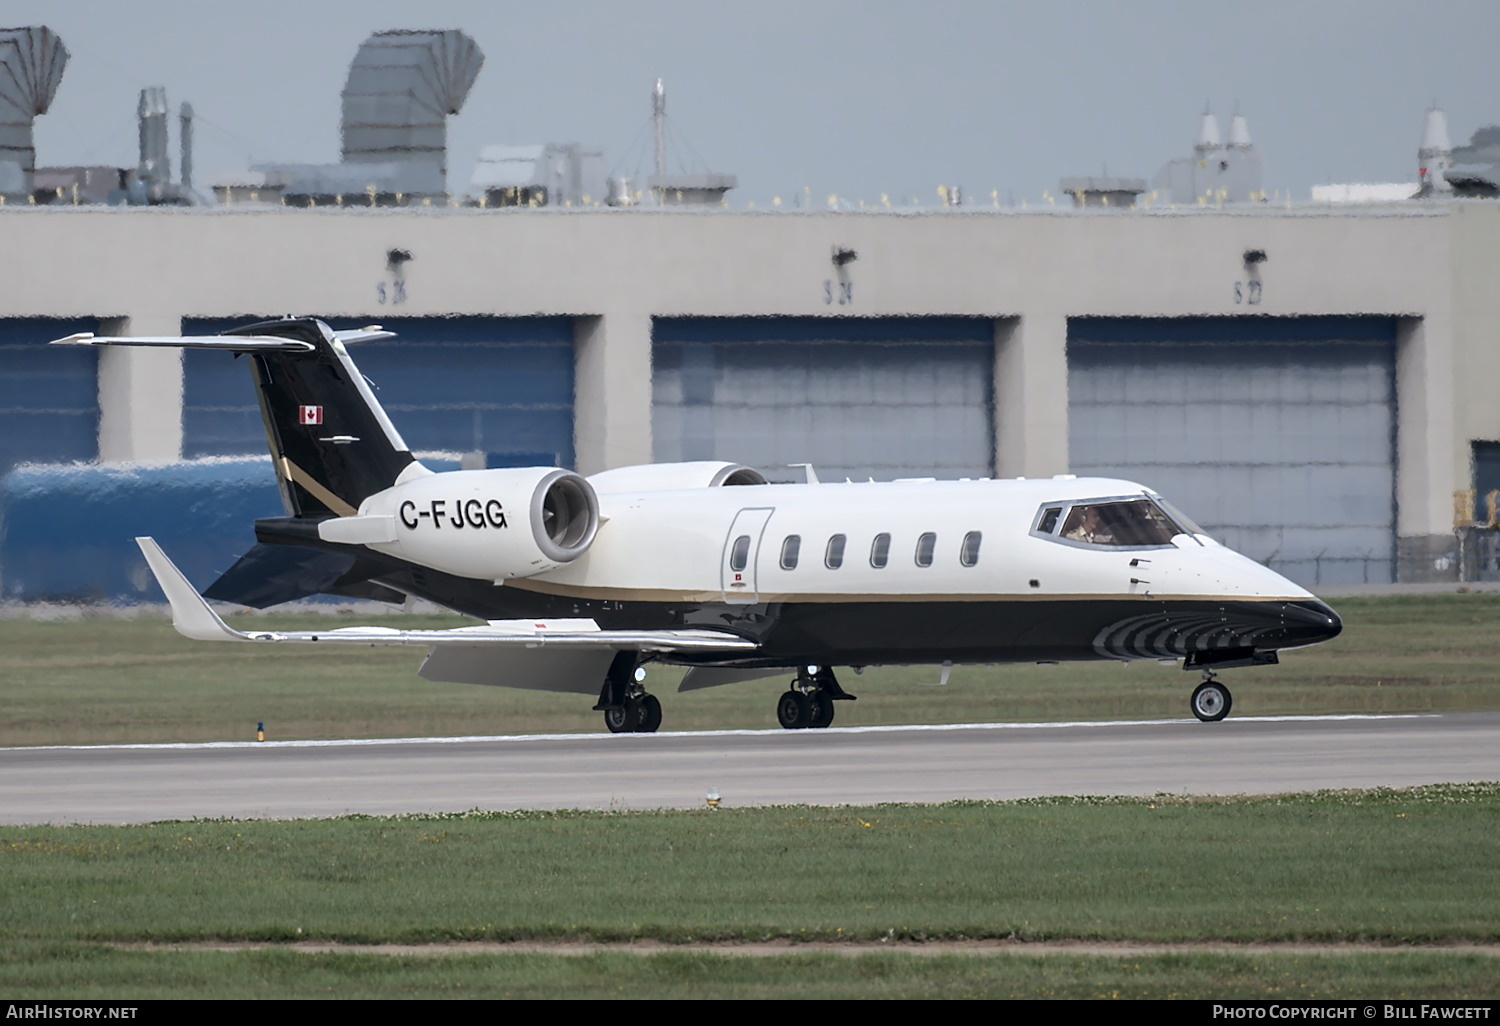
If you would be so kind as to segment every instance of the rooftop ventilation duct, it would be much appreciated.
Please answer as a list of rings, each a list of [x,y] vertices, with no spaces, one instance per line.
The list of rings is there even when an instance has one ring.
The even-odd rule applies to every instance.
[[[1236,110],[1232,118],[1228,144],[1231,149],[1248,150],[1253,146],[1246,118]]]
[[[350,164],[390,164],[427,165],[413,191],[443,193],[446,183],[446,115],[458,114],[482,66],[484,56],[472,38],[459,30],[408,31],[394,30],[374,33],[362,44],[352,63],[343,93],[342,160]]]
[[[1205,109],[1200,125],[1200,131],[1194,150],[1200,154],[1205,154],[1219,149],[1221,145],[1218,121],[1209,109]]]
[[[139,160],[137,174],[142,184],[158,199],[171,181],[167,126],[168,107],[165,87],[153,86],[141,90],[138,104]]]
[[[36,116],[46,113],[62,77],[69,55],[60,38],[47,27],[0,28],[0,194],[27,195],[31,193],[35,159],[32,122]]]
[[[1453,166],[1452,148],[1448,133],[1445,111],[1434,105],[1425,112],[1421,145],[1419,149],[1419,187],[1418,196],[1426,197],[1434,194],[1447,194],[1453,192],[1445,173]]]

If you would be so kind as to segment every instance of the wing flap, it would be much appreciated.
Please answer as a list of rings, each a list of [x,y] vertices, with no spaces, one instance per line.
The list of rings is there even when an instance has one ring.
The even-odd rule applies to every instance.
[[[436,682],[472,684],[580,694],[597,696],[604,678],[615,655],[613,651],[597,649],[551,649],[511,648],[505,650],[501,659],[494,648],[481,645],[444,644],[432,647],[418,672],[422,678]]]

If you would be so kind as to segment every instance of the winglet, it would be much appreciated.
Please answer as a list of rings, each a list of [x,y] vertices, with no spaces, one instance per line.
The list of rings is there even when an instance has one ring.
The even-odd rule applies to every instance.
[[[158,584],[164,592],[172,610],[174,627],[180,634],[193,640],[210,641],[251,640],[246,635],[227,626],[193,587],[152,538],[137,536],[136,540]]]

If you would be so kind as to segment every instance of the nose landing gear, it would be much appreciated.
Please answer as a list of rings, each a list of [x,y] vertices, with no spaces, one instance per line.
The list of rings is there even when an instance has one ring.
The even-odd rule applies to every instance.
[[[1217,722],[1223,720],[1228,714],[1232,706],[1232,696],[1227,686],[1216,680],[1211,670],[1204,669],[1204,681],[1193,692],[1190,701],[1191,710],[1201,722]]]

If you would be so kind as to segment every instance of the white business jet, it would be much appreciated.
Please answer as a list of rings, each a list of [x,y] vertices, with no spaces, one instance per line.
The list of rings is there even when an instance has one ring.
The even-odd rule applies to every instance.
[[[587,477],[553,467],[432,472],[413,456],[348,355],[348,345],[392,336],[377,327],[335,332],[320,320],[286,318],[207,337],[68,337],[53,344],[192,347],[248,355],[287,516],[256,521],[257,545],[200,596],[151,538],[137,539],[184,635],[205,641],[425,646],[425,679],[590,694],[612,732],[652,732],[662,724],[661,702],[644,687],[650,663],[687,667],[681,691],[794,672],[775,712],[785,728],[827,727],[844,692],[832,668],[893,664],[957,664],[1110,660],[1178,660],[1203,676],[1189,703],[1200,721],[1223,720],[1233,699],[1215,671],[1277,662],[1277,651],[1329,640],[1342,630],[1338,614],[1304,589],[1214,541],[1158,495],[1128,480],[1074,478],[772,485],[753,468],[731,463],[699,462],[618,468]],[[488,623],[438,631],[356,627],[310,632],[238,631],[226,625],[203,598],[262,607],[319,593],[396,601],[415,595]]]

